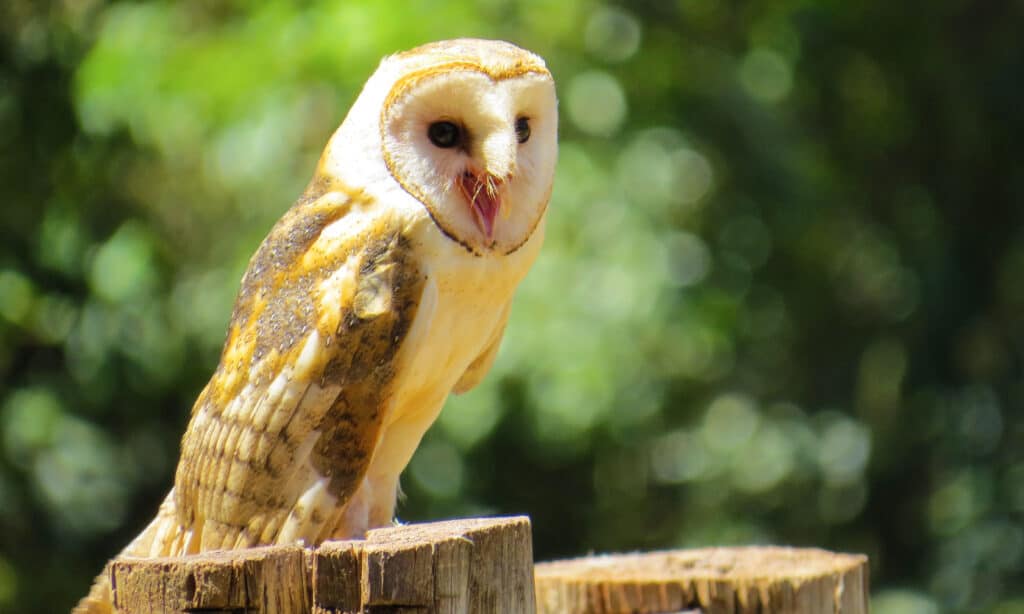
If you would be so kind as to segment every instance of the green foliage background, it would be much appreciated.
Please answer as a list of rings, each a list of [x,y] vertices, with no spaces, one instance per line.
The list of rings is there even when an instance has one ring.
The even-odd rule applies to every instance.
[[[67,611],[103,564],[145,524],[170,483],[180,435],[192,402],[215,365],[234,294],[248,256],[309,179],[319,151],[381,56],[431,40],[466,35],[509,39],[544,55],[557,79],[561,103],[561,155],[546,248],[519,295],[498,364],[482,388],[450,402],[405,473],[405,521],[480,514],[529,513],[539,559],[603,551],[771,541],[869,553],[876,612],[1024,611],[1024,146],[1024,4],[943,0],[930,3],[687,0],[606,5],[596,0],[440,2],[136,2],[3,0],[0,20],[0,612]]]

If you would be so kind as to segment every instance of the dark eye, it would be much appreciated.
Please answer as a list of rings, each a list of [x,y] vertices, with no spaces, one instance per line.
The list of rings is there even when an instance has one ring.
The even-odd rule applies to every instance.
[[[525,143],[530,137],[531,132],[530,130],[529,119],[525,117],[519,117],[515,123],[515,130],[518,142],[521,143]]]
[[[430,124],[428,130],[428,136],[431,142],[436,146],[440,148],[450,148],[459,144],[462,141],[460,128],[452,122],[448,121],[440,121]]]

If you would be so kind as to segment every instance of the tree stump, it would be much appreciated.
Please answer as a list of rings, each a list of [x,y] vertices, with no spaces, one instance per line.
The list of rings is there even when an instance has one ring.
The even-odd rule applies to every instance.
[[[868,560],[864,555],[837,554],[821,550],[777,547],[737,547],[596,556],[538,564],[535,569],[538,614],[673,613],[694,610],[707,614],[764,614],[771,613],[816,614],[825,612],[839,614],[866,614],[868,610]]]
[[[527,516],[504,518],[468,519],[370,530],[365,541],[327,542],[316,551],[313,560],[313,611],[319,614],[357,612],[464,614],[514,612],[534,613],[534,596],[531,528]]]
[[[820,550],[783,548],[725,548],[602,556],[533,565],[530,524],[527,517],[458,520],[371,530],[365,540],[328,542],[314,550],[297,547],[269,547],[172,558],[124,558],[113,561],[109,569],[115,612],[130,614],[213,613],[316,614],[463,614],[532,613],[536,610],[543,614],[677,613],[695,609],[704,614],[733,613],[808,613],[865,614],[868,610],[867,557],[832,553]]]
[[[258,612],[262,614],[290,614],[309,611],[309,587],[304,551],[300,546],[287,547],[270,547],[231,551],[221,551],[186,557],[141,558],[125,557],[113,561],[109,572],[113,591],[114,612],[126,614],[156,614],[194,612]]]
[[[369,530],[365,540],[326,542],[314,551],[295,546],[216,552],[184,557],[116,559],[110,569],[115,613],[128,614],[232,613],[255,612],[262,614],[345,614],[354,613],[422,614],[533,613],[535,608],[531,529],[528,517],[470,519]]]

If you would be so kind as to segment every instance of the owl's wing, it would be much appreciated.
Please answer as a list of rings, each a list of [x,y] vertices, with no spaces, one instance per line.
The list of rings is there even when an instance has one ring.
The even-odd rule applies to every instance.
[[[170,548],[172,554],[300,540],[317,542],[329,535],[345,504],[358,486],[371,459],[396,372],[396,357],[417,312],[424,283],[400,224],[389,218],[374,218],[364,196],[342,194],[336,188],[317,197],[315,193],[299,201],[272,230],[251,261],[240,290],[219,367],[197,401],[183,440],[174,493],[181,533]]]
[[[459,394],[469,391],[481,382],[490,370],[496,358],[503,336],[511,309],[511,300],[504,307],[495,330],[483,351],[468,367],[452,389],[454,393]]]

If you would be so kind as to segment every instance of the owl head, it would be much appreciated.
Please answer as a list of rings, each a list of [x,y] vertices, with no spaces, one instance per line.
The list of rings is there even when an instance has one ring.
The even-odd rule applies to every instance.
[[[349,185],[361,187],[380,197],[398,189],[425,211],[444,235],[477,255],[512,253],[529,239],[542,221],[552,187],[557,150],[557,105],[553,80],[541,58],[507,42],[471,39],[436,42],[385,58],[367,84],[328,146],[319,168]]]

